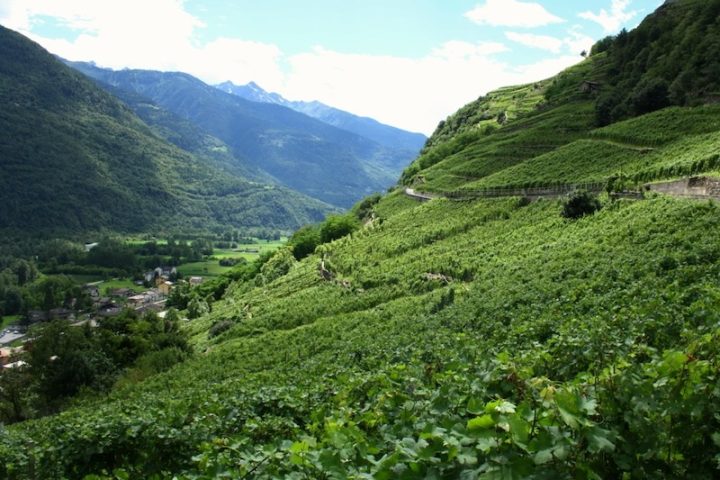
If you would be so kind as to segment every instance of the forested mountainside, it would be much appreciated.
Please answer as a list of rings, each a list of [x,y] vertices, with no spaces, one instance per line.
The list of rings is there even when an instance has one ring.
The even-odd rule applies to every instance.
[[[272,177],[255,168],[251,167],[248,162],[238,158],[232,153],[232,149],[223,141],[211,135],[190,121],[179,116],[161,107],[152,101],[132,91],[124,90],[106,84],[102,87],[123,102],[150,127],[153,133],[180,148],[219,166],[223,169],[249,180],[269,184],[274,182]]]
[[[91,64],[70,62],[73,67],[104,84],[134,92],[153,101],[158,105],[188,120],[229,145],[235,156],[287,186],[310,196],[340,207],[349,207],[364,196],[377,191],[383,191],[395,182],[399,173],[412,159],[405,153],[399,153],[363,137],[332,126],[280,105],[252,102],[214,88],[187,74],[134,70],[115,71],[98,68]]]
[[[404,188],[360,204],[350,213],[365,220],[354,232],[337,239],[329,219],[314,238],[311,228],[297,232],[286,248],[237,274],[208,314],[188,322],[184,328],[196,353],[190,360],[145,381],[120,385],[107,398],[79,400],[74,408],[53,417],[17,424],[0,431],[0,472],[8,478],[223,478],[531,479],[624,478],[716,478],[720,470],[720,243],[720,207],[716,200],[685,199],[651,193],[626,199],[600,195],[582,215],[568,215],[566,199],[507,197],[454,201],[442,196],[491,178],[494,185],[514,185],[532,181],[558,183],[603,177],[609,190],[624,182],[623,191],[650,180],[697,174],[718,178],[717,104],[668,107],[598,128],[596,110],[615,58],[613,46],[546,82],[492,93],[488,109],[495,121],[472,112],[486,107],[482,101],[460,111],[455,121],[406,172],[402,180],[439,196],[422,204],[404,194]],[[662,14],[680,24],[715,2],[669,2],[639,27],[646,28]],[[595,148],[621,148],[621,153],[588,161]]]
[[[403,167],[417,156],[418,151],[424,146],[426,138],[423,134],[409,132],[398,128],[383,124],[371,118],[363,117],[329,106],[317,101],[308,102],[302,101],[290,101],[278,94],[268,92],[253,82],[246,85],[236,85],[228,81],[215,86],[221,90],[255,102],[270,103],[282,105],[339,128],[359,135],[386,147],[405,152],[398,152],[398,156],[402,154],[407,155],[407,161]]]
[[[223,168],[223,159],[212,154],[213,145],[208,145],[205,154],[197,157],[164,141],[117,99],[98,88],[93,82],[61,63],[35,43],[8,29],[0,28],[0,44],[3,54],[0,59],[0,127],[3,132],[0,145],[0,227],[33,234],[82,232],[103,230],[119,232],[164,231],[199,231],[220,225],[257,226],[291,229],[310,221],[318,221],[332,207],[287,189],[249,181]]]

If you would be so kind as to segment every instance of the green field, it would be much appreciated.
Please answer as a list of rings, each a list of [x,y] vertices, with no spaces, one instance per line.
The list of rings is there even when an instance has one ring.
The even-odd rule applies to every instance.
[[[125,239],[125,243],[132,246],[139,246],[149,242],[154,242],[159,245],[167,245],[167,239],[153,238],[148,238],[130,237]]]
[[[99,282],[104,280],[103,276],[93,275],[86,275],[72,274],[68,276],[76,282],[80,284],[85,284]]]
[[[184,264],[177,267],[179,273],[180,273],[185,277],[193,276],[214,277],[218,276],[230,270],[232,268],[220,266],[217,260],[207,261]]]
[[[179,272],[186,277],[193,276],[216,277],[232,269],[232,267],[219,266],[219,260],[226,258],[243,258],[249,261],[256,259],[261,253],[274,250],[285,244],[286,238],[279,241],[267,241],[259,240],[258,243],[250,244],[240,244],[236,249],[214,249],[212,257],[204,261],[184,264],[177,267]],[[245,250],[257,250],[259,253],[250,253]]]

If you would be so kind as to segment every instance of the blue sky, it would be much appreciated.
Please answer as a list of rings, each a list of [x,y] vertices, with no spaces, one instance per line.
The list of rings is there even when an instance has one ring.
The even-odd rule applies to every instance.
[[[601,37],[635,26],[662,3],[658,0],[425,0],[0,0],[0,24],[28,35],[50,51],[73,60],[89,60],[111,68],[144,68],[186,71],[211,84],[227,80],[240,84],[254,81],[289,98],[320,101],[404,128],[429,134],[437,123],[462,105],[497,87],[543,79],[580,60],[580,52]]]

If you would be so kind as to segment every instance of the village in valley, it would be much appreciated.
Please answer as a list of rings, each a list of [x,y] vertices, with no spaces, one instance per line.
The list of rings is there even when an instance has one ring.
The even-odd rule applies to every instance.
[[[141,316],[152,312],[163,319],[172,306],[181,311],[183,307],[167,303],[176,288],[184,297],[194,288],[229,271],[236,265],[255,258],[263,252],[276,249],[285,242],[285,238],[261,239],[245,238],[241,240],[230,237],[228,242],[190,241],[158,241],[98,242],[86,243],[81,247],[88,259],[93,255],[99,258],[98,264],[117,257],[124,259],[114,264],[117,275],[103,278],[70,274],[65,276],[76,286],[66,293],[63,302],[40,308],[36,305],[4,322],[0,328],[0,371],[25,366],[24,355],[31,348],[30,335],[34,327],[58,320],[66,321],[70,326],[95,328],[105,319],[112,319],[128,312]],[[143,259],[147,259],[146,264],[156,260],[161,266],[137,270],[131,275],[129,270],[117,268],[125,262],[135,264],[141,263]],[[119,251],[132,252],[130,257],[118,256]],[[42,278],[43,274],[36,270],[35,278]]]
[[[105,282],[100,281],[84,284],[83,291],[92,303],[89,311],[77,311],[71,308],[56,308],[46,311],[30,309],[21,325],[11,325],[0,332],[0,368],[9,369],[25,366],[26,362],[17,358],[26,350],[26,339],[29,329],[34,325],[54,320],[66,320],[74,327],[81,327],[87,324],[91,327],[96,327],[102,318],[116,317],[126,310],[131,310],[139,314],[154,312],[162,319],[167,312],[166,306],[168,297],[175,287],[184,284],[191,288],[203,284],[204,276],[191,276],[186,279],[181,279],[176,267],[159,267],[144,274],[144,280],[135,281],[135,286],[145,288],[141,290],[126,287],[102,289],[101,285]]]

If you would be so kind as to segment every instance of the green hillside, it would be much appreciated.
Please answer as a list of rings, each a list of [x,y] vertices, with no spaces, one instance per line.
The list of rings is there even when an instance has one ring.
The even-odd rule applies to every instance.
[[[638,181],[693,174],[714,169],[712,145],[717,141],[710,135],[700,136],[693,141],[690,136],[717,132],[717,108],[699,106],[716,103],[719,86],[717,45],[720,40],[720,1],[681,0],[667,3],[644,20],[637,29],[604,39],[594,46],[588,59],[554,78],[529,85],[505,88],[490,93],[467,105],[439,125],[419,158],[403,174],[402,183],[435,192],[503,186],[522,186],[606,180],[621,173]],[[669,106],[685,107],[623,124],[617,122],[647,114]],[[697,142],[698,152],[689,152],[685,146],[694,147]],[[673,145],[674,140],[684,140],[688,145]],[[597,128],[613,123],[607,130]],[[637,152],[649,154],[639,158]]]
[[[202,231],[219,225],[270,227],[290,230],[309,221],[316,221],[331,209],[326,205],[288,190],[249,181],[222,167],[222,160],[208,155],[197,157],[168,143],[156,135],[124,105],[98,88],[83,76],[62,64],[36,44],[9,30],[0,27],[0,43],[3,53],[0,63],[0,129],[3,133],[0,143],[0,227],[34,234],[83,232],[105,230],[121,232],[172,231]]]
[[[347,208],[366,195],[385,190],[395,182],[399,173],[411,160],[408,152],[383,146],[369,139],[320,121],[281,105],[253,102],[210,86],[198,79],[183,73],[142,70],[112,70],[99,68],[92,64],[76,62],[69,64],[99,82],[101,86],[110,85],[146,98],[225,142],[237,159],[273,178],[279,183],[309,196],[339,207]]]
[[[210,164],[246,179],[268,184],[274,183],[272,178],[258,170],[249,167],[247,163],[235,157],[232,153],[230,147],[221,140],[207,133],[191,122],[176,115],[138,94],[103,84],[103,88],[126,104],[141,119],[150,127],[153,133],[181,149],[189,152],[204,162]]]
[[[638,478],[709,477],[717,467],[711,435],[720,427],[715,415],[720,397],[717,390],[720,251],[716,241],[720,225],[717,205],[659,198],[642,202],[618,202],[589,218],[570,223],[560,218],[558,202],[539,202],[523,207],[515,199],[462,203],[440,200],[421,205],[402,202],[386,209],[387,221],[322,248],[327,264],[340,281],[326,282],[318,276],[319,255],[311,256],[269,285],[237,284],[209,316],[190,323],[198,353],[194,360],[144,383],[115,391],[110,397],[47,419],[13,426],[3,433],[1,450],[7,478],[82,476],[123,467],[131,476],[192,478],[241,477],[252,470],[256,478],[364,478],[447,478],[510,475],[527,478],[575,478],[578,470],[614,479],[627,472]],[[208,327],[222,319],[236,325],[221,336],[208,339]]]
[[[614,200],[602,194],[598,211],[573,220],[563,217],[565,199],[498,198],[455,201],[440,197],[420,204],[397,189],[376,202],[370,199],[352,210],[364,223],[350,235],[320,245],[299,262],[288,247],[232,271],[219,296],[203,287],[194,295],[212,302],[210,312],[183,323],[195,355],[169,370],[142,381],[120,383],[105,397],[84,397],[63,413],[0,428],[0,475],[9,478],[163,479],[270,478],[325,479],[637,479],[716,478],[720,472],[720,207],[716,200],[687,200],[651,193],[638,200]],[[539,185],[595,180],[605,182],[621,174],[631,183],[699,174],[718,176],[718,105],[676,105],[598,127],[599,100],[613,77],[617,51],[613,38],[582,63],[545,82],[491,92],[444,122],[400,182],[435,193],[492,186]],[[683,25],[713,2],[669,2],[640,26],[642,30],[663,17]],[[659,38],[675,29],[663,23]],[[601,90],[583,88],[587,80]]]
[[[635,183],[667,178],[686,176],[720,169],[720,107],[716,106],[689,108],[673,107],[607,127],[590,131],[586,138],[575,141],[549,152],[464,185],[462,189],[470,189],[506,186],[523,187],[556,183],[580,183],[603,182],[614,176],[623,176]]]
[[[632,116],[642,114],[669,105],[690,106],[709,101],[716,102],[720,96],[720,60],[717,55],[720,38],[720,3],[714,0],[669,0],[632,32],[623,31],[615,37],[601,41],[593,48],[593,52],[606,51],[611,55],[607,83],[596,103],[596,117],[598,124],[603,125]]]
[[[442,123],[428,141],[429,146],[403,174],[401,181],[406,184],[416,184],[421,188],[439,191],[447,191],[548,152],[582,137],[593,128],[594,110],[592,95],[581,92],[579,87],[586,78],[595,78],[604,71],[607,60],[606,55],[598,55],[560,74],[552,80],[530,85],[503,89],[493,92],[466,106]],[[490,112],[491,119],[483,120],[484,112]]]

